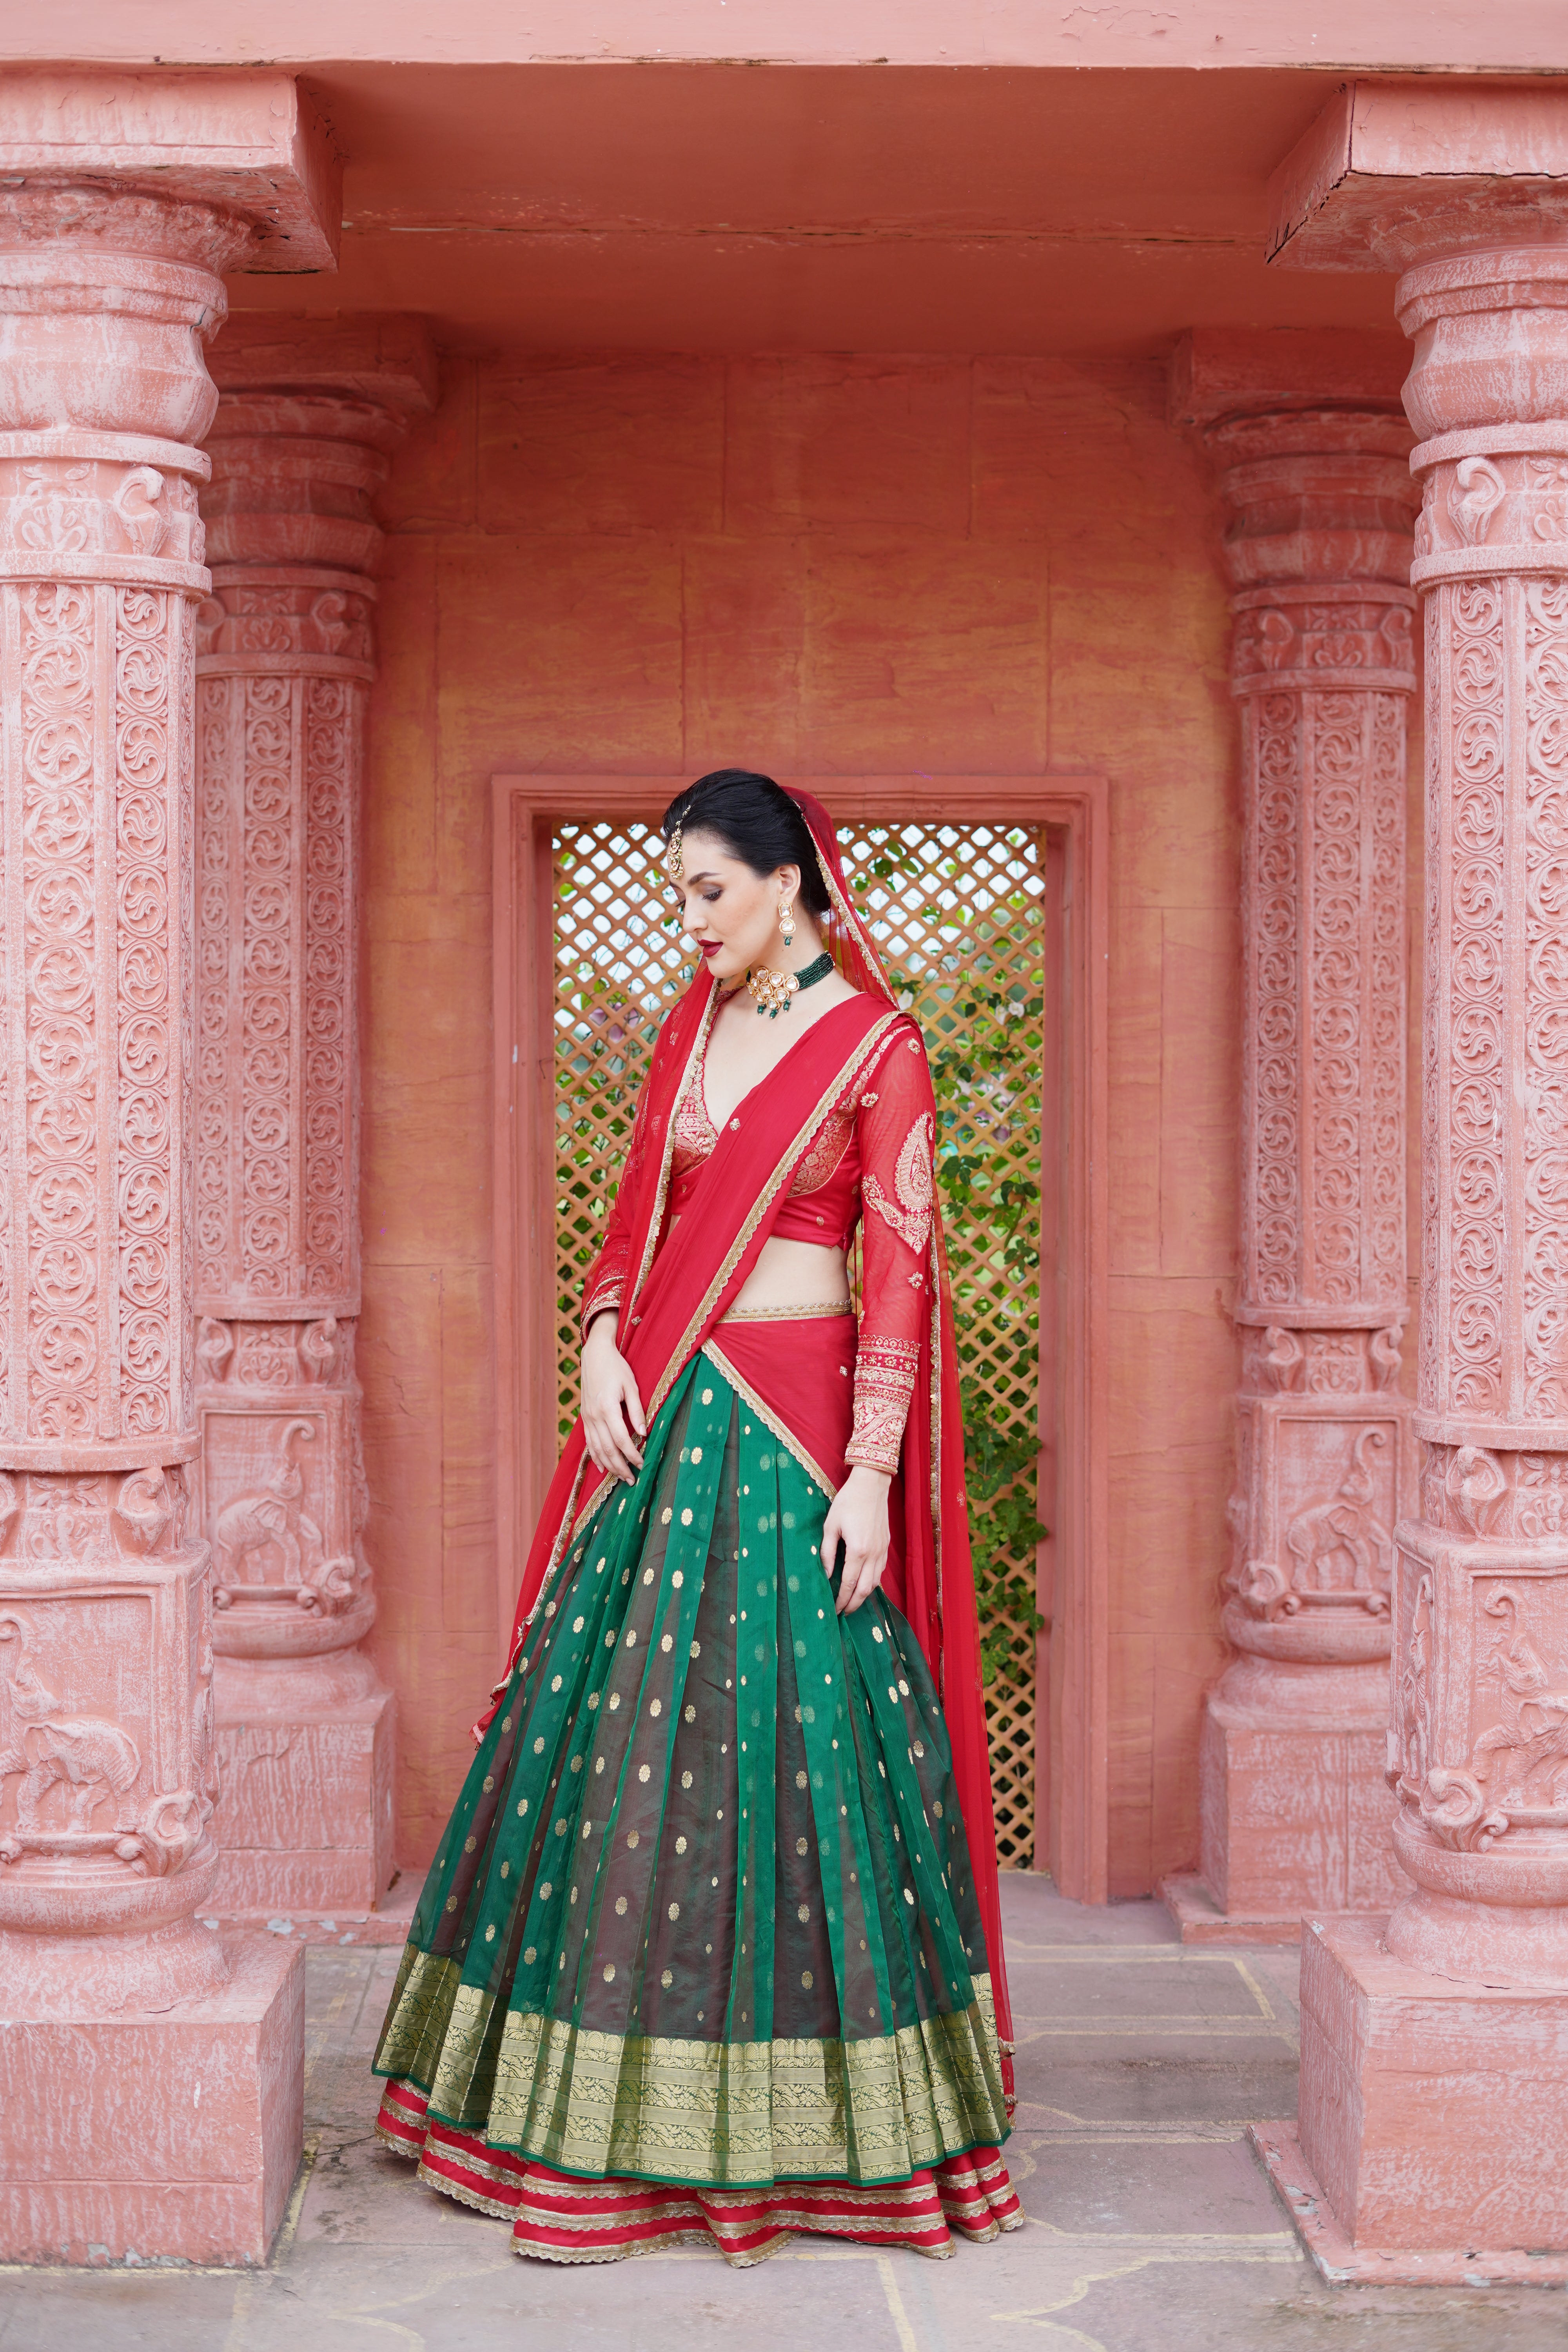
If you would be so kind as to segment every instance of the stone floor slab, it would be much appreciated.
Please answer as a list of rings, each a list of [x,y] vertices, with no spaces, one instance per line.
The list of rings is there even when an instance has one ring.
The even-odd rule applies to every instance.
[[[1233,2137],[1089,2143],[1018,2132],[1007,2147],[1010,2171],[1026,2214],[1061,2231],[1126,2234],[1142,2231],[1279,2236],[1285,2226],[1279,2204],[1244,2140]]]
[[[1113,1956],[1103,1948],[1091,1947],[1019,1958],[1009,1966],[1016,2018],[1048,2021],[1049,2030],[1059,2032],[1081,2026],[1136,2022],[1209,2026],[1222,2021],[1233,2031],[1274,2024],[1272,2007],[1241,1955],[1163,1947],[1135,1948]]]

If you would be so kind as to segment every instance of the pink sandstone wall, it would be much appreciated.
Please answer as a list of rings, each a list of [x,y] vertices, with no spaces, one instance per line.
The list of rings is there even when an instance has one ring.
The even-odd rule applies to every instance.
[[[1234,1273],[1238,969],[1236,755],[1215,501],[1188,446],[1165,425],[1162,364],[993,361],[527,358],[451,362],[438,415],[409,436],[384,499],[383,667],[373,706],[368,782],[363,1375],[381,1668],[400,1692],[401,1853],[427,1858],[468,1756],[466,1728],[495,1672],[489,1154],[489,775],[499,768],[693,773],[731,760],[784,771],[1102,769],[1111,778],[1112,1892],[1136,1894],[1196,1854],[1196,1747],[1201,1694],[1223,1661],[1216,1607],[1237,1359],[1226,1312]]]

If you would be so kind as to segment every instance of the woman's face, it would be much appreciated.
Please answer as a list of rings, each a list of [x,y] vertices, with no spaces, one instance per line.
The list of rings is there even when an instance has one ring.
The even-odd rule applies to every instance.
[[[697,945],[710,971],[721,980],[737,980],[752,965],[782,959],[783,942],[776,921],[781,899],[795,900],[800,880],[798,866],[786,866],[767,876],[759,876],[710,833],[693,830],[683,836],[682,859],[683,928]],[[796,907],[795,919],[798,927],[805,910]]]

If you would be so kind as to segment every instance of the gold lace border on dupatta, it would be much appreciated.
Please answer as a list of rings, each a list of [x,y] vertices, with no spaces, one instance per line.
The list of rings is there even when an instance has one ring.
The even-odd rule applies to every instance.
[[[501,2147],[563,2170],[595,2177],[609,2174],[714,2186],[763,2186],[781,2179],[845,2179],[864,2186],[900,2180],[977,2145],[999,2146],[1008,2135],[989,1976],[975,1976],[971,2003],[879,2037],[847,2042],[800,2039],[728,2043],[596,2032],[533,2011],[506,2014],[487,2112],[472,2114],[469,2091],[500,1995],[460,1981],[460,1963],[409,1950],[375,2070],[427,2088],[431,2113]]]

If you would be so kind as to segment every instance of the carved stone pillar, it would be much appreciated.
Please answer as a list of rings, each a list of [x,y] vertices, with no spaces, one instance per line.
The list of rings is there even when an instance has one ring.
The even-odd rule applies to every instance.
[[[195,615],[208,586],[196,493],[207,467],[199,445],[216,404],[201,345],[224,317],[223,268],[267,264],[262,239],[292,268],[331,263],[319,202],[337,223],[331,159],[286,79],[104,77],[75,91],[70,75],[0,75],[0,1753],[1,2250],[8,2258],[262,2260],[298,2162],[302,2058],[300,1971],[268,1937],[221,1939],[199,1924],[218,1873],[208,1554],[188,1507],[196,1451],[193,1241]]]
[[[365,1500],[353,1349],[359,1307],[359,806],[379,546],[371,500],[412,413],[432,405],[435,364],[417,321],[300,322],[252,314],[220,337],[211,362],[223,395],[207,443],[214,476],[203,498],[214,590],[199,618],[197,668],[197,1409],[203,1434],[197,1520],[213,1547],[222,1861],[215,1904],[223,1912],[353,1915],[372,1907],[393,1878],[394,1701],[360,1646],[376,1606],[362,1542]]]
[[[1339,99],[1280,176],[1281,228],[1304,266],[1401,268],[1396,311],[1415,352],[1405,392],[1424,499],[1413,577],[1426,602],[1427,725],[1426,876],[1418,1506],[1396,1528],[1391,1766],[1399,1858],[1414,1882],[1390,1916],[1310,1923],[1304,1940],[1302,2095],[1298,2151],[1353,2252],[1433,2249],[1460,2275],[1468,2249],[1485,2275],[1568,2275],[1568,99],[1516,93],[1352,90]],[[1362,2274],[1399,2277],[1397,2261],[1375,2261]]]
[[[1230,408],[1207,383],[1203,337],[1185,370],[1187,404],[1219,405],[1204,436],[1221,469],[1235,622],[1232,676],[1242,736],[1244,956],[1240,1326],[1243,1360],[1224,1626],[1237,1654],[1206,1700],[1200,1756],[1201,1880],[1170,1882],[1167,1895],[1189,1940],[1295,1940],[1303,1911],[1387,1906],[1401,1888],[1384,1771],[1394,1523],[1412,1500],[1411,1407],[1398,1388],[1405,1295],[1405,709],[1415,686],[1409,570],[1415,508],[1406,421],[1388,405]]]

